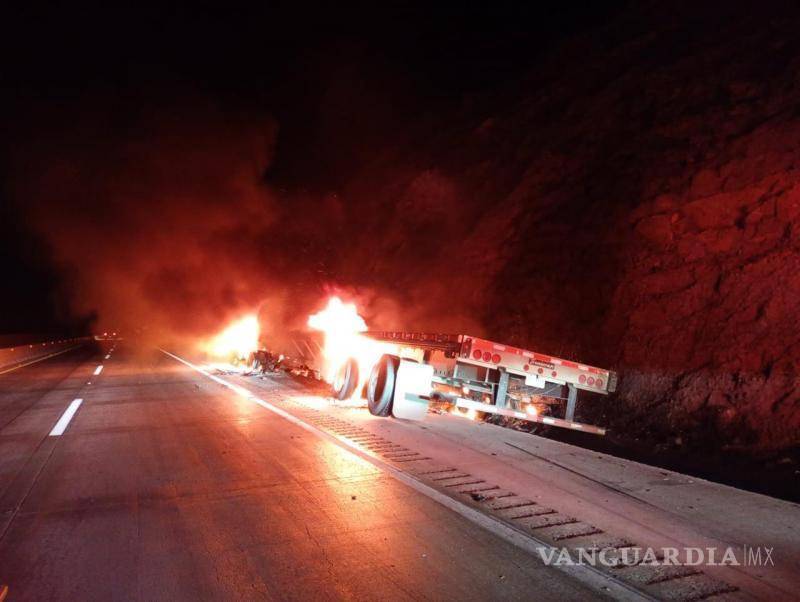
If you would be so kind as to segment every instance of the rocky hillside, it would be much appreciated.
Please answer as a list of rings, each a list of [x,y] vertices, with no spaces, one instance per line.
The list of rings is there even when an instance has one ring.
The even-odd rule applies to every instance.
[[[427,127],[407,146],[383,151],[355,180],[345,196],[358,200],[344,219],[358,223],[360,232],[340,258],[342,278],[365,285],[382,280],[417,327],[481,329],[494,338],[615,368],[622,376],[619,394],[586,407],[589,417],[649,440],[773,450],[796,446],[800,437],[800,165],[800,41],[797,14],[776,8],[755,18],[750,10],[671,6],[621,16],[611,26],[556,48],[524,81],[487,97],[466,99],[452,115]]]

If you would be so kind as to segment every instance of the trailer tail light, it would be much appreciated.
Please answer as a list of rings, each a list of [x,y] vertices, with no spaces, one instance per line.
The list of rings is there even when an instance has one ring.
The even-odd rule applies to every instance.
[[[492,355],[491,359],[493,363],[497,364],[501,361],[501,357],[499,354],[495,353],[496,354]]]
[[[484,362],[488,362],[491,361],[492,355],[489,351],[485,351],[483,354],[482,358]]]
[[[482,356],[482,352],[480,350],[476,349],[477,350],[474,350],[472,355],[475,360],[480,360]]]
[[[581,374],[578,379],[578,381],[580,384],[598,388],[602,389],[605,381],[601,377],[588,376],[584,374]]]

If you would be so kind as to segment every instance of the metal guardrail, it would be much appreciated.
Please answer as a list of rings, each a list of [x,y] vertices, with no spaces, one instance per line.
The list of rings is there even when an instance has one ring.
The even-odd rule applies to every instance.
[[[92,338],[90,337],[75,337],[34,343],[30,343],[0,348],[0,371],[8,371],[21,366],[29,362],[35,361],[61,353],[86,343]]]

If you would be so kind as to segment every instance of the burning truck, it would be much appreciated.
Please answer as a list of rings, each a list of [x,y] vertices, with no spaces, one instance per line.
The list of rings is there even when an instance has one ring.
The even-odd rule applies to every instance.
[[[449,334],[394,331],[370,331],[353,304],[347,304],[333,296],[324,309],[307,320],[312,333],[298,333],[290,338],[290,348],[277,350],[259,350],[250,356],[254,368],[273,369],[281,367],[330,382],[333,396],[340,400],[363,396],[372,415],[423,421],[432,403],[472,415],[480,412],[601,435],[605,435],[605,428],[575,421],[579,393],[607,394],[615,391],[619,377],[613,371],[499,343],[467,334]]]

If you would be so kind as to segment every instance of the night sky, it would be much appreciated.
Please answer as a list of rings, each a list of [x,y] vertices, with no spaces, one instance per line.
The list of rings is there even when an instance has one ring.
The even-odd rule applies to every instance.
[[[96,155],[99,167],[116,140],[136,136],[152,112],[164,122],[213,104],[214,112],[240,124],[270,119],[275,131],[271,157],[262,177],[276,191],[325,195],[340,190],[371,155],[403,139],[414,127],[426,126],[476,100],[486,102],[505,93],[536,64],[537,59],[567,37],[601,28],[624,5],[587,3],[436,3],[434,7],[404,3],[312,4],[266,2],[256,8],[202,3],[145,8],[136,3],[122,5],[57,3],[49,7],[20,5],[3,8],[2,55],[2,204],[0,242],[6,270],[0,331],[10,333],[90,329],[95,312],[89,306],[76,310],[72,304],[74,275],[82,268],[64,259],[37,225],[43,220],[57,220],[60,212],[83,214],[92,228],[104,229],[103,215],[113,200],[89,182],[77,208],[74,195],[44,201],[46,209],[31,216],[28,205],[37,202],[35,196],[19,191],[40,180],[41,166],[71,159],[73,154]],[[84,161],[91,173],[92,158]]]

